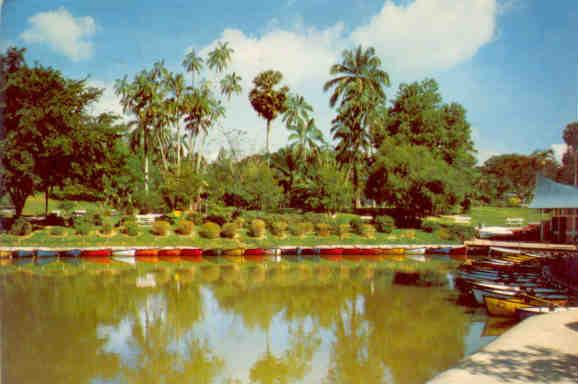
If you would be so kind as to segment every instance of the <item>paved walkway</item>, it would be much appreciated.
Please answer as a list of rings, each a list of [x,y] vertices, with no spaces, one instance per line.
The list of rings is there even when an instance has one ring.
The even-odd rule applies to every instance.
[[[529,318],[508,331],[480,351],[466,358],[455,367],[433,378],[427,384],[489,384],[506,383],[510,384],[533,383],[553,383],[574,384],[578,383],[578,310],[559,313],[542,315]]]

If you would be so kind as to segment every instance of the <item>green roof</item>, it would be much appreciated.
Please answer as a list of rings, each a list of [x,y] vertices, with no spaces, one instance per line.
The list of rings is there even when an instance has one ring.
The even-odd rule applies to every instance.
[[[534,191],[534,197],[529,206],[531,208],[578,208],[578,188],[570,185],[558,183],[539,174],[538,173],[536,180],[536,185]]]

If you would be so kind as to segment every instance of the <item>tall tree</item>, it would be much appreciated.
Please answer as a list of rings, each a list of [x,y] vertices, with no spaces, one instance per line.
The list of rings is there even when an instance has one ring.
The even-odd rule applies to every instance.
[[[260,117],[265,119],[267,123],[266,128],[267,132],[266,141],[266,149],[268,154],[270,154],[270,139],[271,123],[279,114],[284,112],[286,107],[285,103],[289,89],[287,86],[283,86],[278,89],[274,88],[280,84],[283,77],[280,71],[268,70],[258,74],[253,80],[254,88],[249,92],[249,97],[251,104]]]
[[[306,161],[311,155],[315,155],[319,150],[320,145],[324,144],[323,134],[317,127],[314,120],[310,115],[314,109],[305,100],[301,95],[290,94],[286,100],[286,108],[283,116],[283,120],[290,133],[289,138],[292,147],[296,153],[298,159],[304,166]]]
[[[389,76],[381,67],[381,59],[376,55],[374,47],[364,49],[360,44],[356,49],[346,50],[342,53],[342,62],[333,65],[330,69],[330,75],[335,76],[324,84],[324,91],[333,90],[330,99],[330,106],[334,107],[338,104],[337,115],[333,121],[332,132],[337,142],[337,159],[344,166],[352,176],[356,194],[356,206],[360,207],[361,193],[361,170],[367,162],[370,147],[369,124],[376,108],[385,102],[385,87],[389,86]]]
[[[576,186],[578,186],[578,120],[567,124],[563,132],[563,138],[566,145],[566,150],[563,156],[559,179],[564,182],[571,183]]]

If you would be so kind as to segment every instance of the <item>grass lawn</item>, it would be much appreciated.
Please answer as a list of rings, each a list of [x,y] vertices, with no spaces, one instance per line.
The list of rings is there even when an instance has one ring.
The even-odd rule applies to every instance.
[[[506,218],[524,218],[524,224],[535,222],[540,222],[540,215],[537,209],[523,208],[499,207],[472,207],[470,211],[467,215],[471,216],[472,220],[472,225],[476,226],[481,223],[485,226],[507,226],[506,222]]]
[[[43,194],[37,194],[28,198],[26,202],[25,206],[23,210],[23,215],[32,216],[40,216],[44,215],[45,209],[45,202]],[[75,210],[83,209],[88,211],[89,210],[94,210],[98,208],[102,208],[103,204],[100,202],[78,201],[74,201]],[[49,199],[48,206],[48,210],[49,214],[51,211],[58,210],[59,204],[63,202],[59,200]]]

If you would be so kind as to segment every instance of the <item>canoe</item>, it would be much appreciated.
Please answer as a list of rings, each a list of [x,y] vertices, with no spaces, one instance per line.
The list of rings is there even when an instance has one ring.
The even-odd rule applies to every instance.
[[[281,251],[281,255],[297,255],[299,251],[299,249],[297,248],[282,248]]]
[[[277,248],[268,248],[266,249],[265,250],[265,254],[268,255],[281,255],[281,249]]]
[[[375,248],[359,248],[359,254],[362,255],[366,256],[367,255],[375,255],[382,254],[382,253],[381,249]]]
[[[514,298],[510,299],[502,299],[489,296],[485,296],[484,300],[488,313],[493,316],[510,317],[516,316],[516,309],[545,304],[546,300],[536,300],[532,299],[528,300]],[[566,304],[568,300],[548,300],[552,305],[562,306]]]
[[[520,294],[520,292],[511,291],[507,291],[487,289],[473,288],[471,291],[476,303],[480,305],[484,305],[484,297],[488,296],[505,299],[518,297]],[[535,296],[543,299],[550,300],[568,300],[568,296],[561,291],[554,291],[550,293],[535,293]]]
[[[222,255],[227,256],[243,256],[245,252],[245,250],[246,249],[238,247],[240,248],[235,248],[225,249],[222,251]]]
[[[181,249],[175,248],[163,248],[165,249],[160,249],[158,252],[158,256],[170,256],[168,257],[180,256],[181,252]]]
[[[1,250],[0,251],[0,259],[5,258],[10,258],[12,257],[12,253],[11,251]]]
[[[73,258],[78,257],[82,254],[82,250],[78,249],[71,249],[67,250],[64,250],[60,252],[60,257],[67,258]]]
[[[342,255],[359,255],[359,248],[343,248],[342,251]]]
[[[322,255],[342,255],[343,253],[343,248],[320,248],[319,250],[319,254]]]
[[[379,251],[381,254],[388,255],[400,255],[405,254],[405,249],[403,248],[380,248]]]
[[[83,257],[97,258],[98,257],[109,257],[112,255],[112,251],[109,249],[103,249],[89,250],[85,249],[84,251],[83,249],[80,256]]]
[[[467,254],[467,248],[464,246],[460,247],[455,247],[451,248],[449,254],[456,255],[460,255]]]
[[[33,257],[34,255],[34,251],[32,250],[15,250],[17,251],[13,251],[12,256],[16,258]]]
[[[578,307],[575,306],[571,307],[565,307],[543,306],[533,306],[529,307],[525,307],[516,309],[516,314],[519,320],[523,320],[529,317],[536,315],[542,314],[562,312],[571,311],[578,311]]]
[[[244,250],[244,254],[246,256],[262,256],[266,254],[266,253],[265,249],[261,248],[252,248]]]
[[[317,248],[299,248],[299,255],[306,256],[313,256],[319,254],[319,249]]]
[[[192,257],[202,256],[203,254],[203,250],[198,248],[182,248],[184,249],[180,249],[180,254],[181,256]]]
[[[159,250],[157,249],[152,248],[149,248],[145,249],[139,249],[135,250],[135,256],[140,257],[155,257],[159,255]]]
[[[134,249],[125,249],[121,250],[113,250],[112,252],[112,256],[115,257],[134,257],[136,252]]]
[[[55,258],[58,257],[59,253],[58,251],[53,250],[49,250],[38,249],[35,253],[37,258],[47,258],[51,257]]]
[[[422,248],[414,248],[406,249],[405,254],[410,255],[422,255],[426,253],[426,248],[424,247],[420,247]]]
[[[112,260],[114,261],[127,264],[134,265],[136,264],[136,259],[134,255],[132,256],[115,256],[113,253]]]
[[[224,252],[220,249],[218,248],[215,248],[211,249],[204,249],[202,253],[202,256],[219,256]]]

